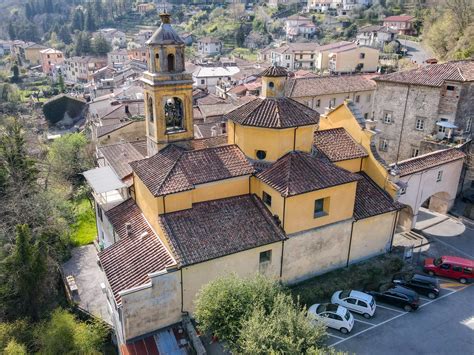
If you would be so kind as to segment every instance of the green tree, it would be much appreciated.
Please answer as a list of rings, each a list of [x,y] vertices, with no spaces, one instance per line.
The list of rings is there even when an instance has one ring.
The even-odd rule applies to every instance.
[[[6,355],[25,355],[27,354],[27,350],[25,345],[17,343],[15,340],[11,340],[5,348],[4,347],[3,353]]]
[[[82,180],[82,176],[81,173],[92,166],[92,159],[88,149],[88,142],[86,136],[81,133],[72,133],[64,135],[53,142],[48,153],[47,159],[50,165],[52,174],[61,182],[69,182],[74,188],[79,187]]]
[[[96,24],[95,22],[93,10],[90,2],[89,1],[87,8],[84,21],[84,25],[83,27],[85,31],[93,32],[96,28]]]
[[[71,23],[72,28],[72,31],[76,30],[81,31],[84,29],[84,14],[81,8],[79,7],[73,11],[72,20],[72,25]]]
[[[46,278],[47,266],[47,248],[40,238],[35,242],[27,225],[18,225],[16,229],[16,241],[11,254],[5,260],[1,266],[0,277],[2,286],[0,289],[0,295],[2,302],[0,302],[1,312],[8,318],[14,318],[20,316],[24,316],[38,321],[47,290],[43,286]]]
[[[256,307],[253,311],[250,317],[242,322],[239,340],[238,343],[239,353],[252,355],[277,354],[307,354],[315,351],[322,346],[326,336],[326,328],[322,323],[316,322],[313,323],[306,315],[306,310],[300,307],[298,303],[295,304],[291,296],[280,293],[275,298],[270,312],[261,307]]]
[[[87,323],[78,321],[73,315],[63,309],[58,309],[53,312],[49,321],[45,323],[37,329],[37,336],[40,349],[40,354],[99,354],[107,333],[107,329],[100,323]]]
[[[14,64],[12,67],[12,77],[11,81],[15,83],[20,81],[19,72],[19,68],[17,64]]]
[[[11,21],[10,20],[8,27],[8,32],[10,40],[15,40],[17,38],[16,31],[15,27]]]
[[[58,79],[58,84],[60,92],[63,93],[65,92],[65,87],[64,78],[62,74],[63,73],[60,73]]]
[[[72,43],[72,40],[70,32],[68,26],[65,25],[60,28],[58,35],[61,41],[67,45]]]
[[[202,331],[210,333],[227,342],[231,349],[236,349],[242,322],[251,316],[254,307],[264,310],[265,313],[269,313],[273,304],[275,298],[282,290],[279,284],[260,275],[249,279],[242,279],[232,274],[231,276],[218,278],[203,287],[197,295],[195,317]]]
[[[110,44],[107,41],[102,35],[99,35],[94,38],[93,45],[94,53],[100,56],[105,56],[109,51],[110,53],[111,48]]]

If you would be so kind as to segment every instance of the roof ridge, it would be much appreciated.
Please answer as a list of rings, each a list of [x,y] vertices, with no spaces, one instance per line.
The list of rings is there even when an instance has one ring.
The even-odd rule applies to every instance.
[[[289,187],[291,179],[292,166],[293,154],[296,151],[291,151],[287,153],[289,156],[289,160],[288,164],[289,164],[288,170],[286,178],[287,178],[286,183],[286,196],[289,196]]]
[[[187,151],[181,151],[179,156],[173,164],[173,165],[166,175],[161,183],[156,190],[158,195],[163,186],[167,181],[172,172],[174,172],[184,153],[189,152]],[[191,184],[188,177],[183,170],[183,174],[186,178],[189,184],[194,186],[194,184]]]

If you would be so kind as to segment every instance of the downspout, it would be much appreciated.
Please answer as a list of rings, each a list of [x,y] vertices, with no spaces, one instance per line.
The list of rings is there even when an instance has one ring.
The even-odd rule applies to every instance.
[[[399,210],[397,210],[394,221],[392,230],[392,234],[390,244],[389,252],[392,252],[393,245],[394,235],[396,228],[397,223],[399,214]]]
[[[280,280],[282,277],[283,268],[284,252],[284,242],[285,242],[283,239],[282,244],[281,258],[280,265]]]
[[[360,163],[360,167],[359,172],[361,172],[362,171],[363,161],[364,158],[361,158]]]
[[[166,208],[165,199],[166,195],[163,195],[163,213],[166,213]]]
[[[181,266],[180,270],[181,280],[180,284],[181,288],[181,313],[184,313],[184,303],[183,296],[184,298],[183,283],[183,269]]]
[[[398,163],[399,157],[400,147],[403,133],[405,118],[406,118],[406,114],[408,99],[411,86],[412,85],[408,85],[408,87],[405,102],[403,114],[401,127],[400,136],[398,144],[396,160],[396,163]]]
[[[285,219],[286,203],[286,197],[284,197],[283,207],[283,211],[282,226],[283,231],[285,227]]]
[[[354,225],[356,221],[354,220],[353,219],[351,226],[351,230],[349,243],[348,252],[347,258],[346,267],[348,267],[350,262],[350,257],[352,241]]]
[[[298,128],[297,126],[294,131],[294,140],[293,151],[297,150],[296,149],[296,131]]]

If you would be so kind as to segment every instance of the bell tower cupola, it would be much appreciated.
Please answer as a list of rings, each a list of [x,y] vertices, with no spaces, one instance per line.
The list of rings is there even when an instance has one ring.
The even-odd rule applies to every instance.
[[[147,42],[148,56],[147,71],[145,71],[141,80],[144,84],[144,90],[147,142],[147,151],[149,156],[153,155],[169,143],[193,139],[194,135],[193,128],[192,103],[192,76],[185,71],[185,44],[171,25],[171,18],[168,13],[160,13],[161,25]]]
[[[261,96],[264,98],[281,97],[285,97],[285,85],[288,74],[287,70],[283,67],[273,65],[258,75],[262,78],[262,89]]]

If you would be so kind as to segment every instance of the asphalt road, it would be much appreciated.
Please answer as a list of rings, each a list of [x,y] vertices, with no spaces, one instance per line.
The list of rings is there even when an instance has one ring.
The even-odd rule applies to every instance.
[[[337,350],[359,354],[381,354],[388,355],[392,354],[417,355],[430,354],[445,355],[470,355],[474,353],[474,308],[472,300],[474,300],[474,285],[460,287],[447,285],[453,288],[449,290],[443,290],[439,298],[433,301],[423,300],[420,309],[410,313],[392,311],[378,307],[376,316],[368,321],[376,325],[372,326],[357,322],[351,334],[346,338],[336,332],[330,334],[335,334],[341,338],[330,337],[331,342]],[[386,312],[394,312],[387,316]],[[387,309],[393,307],[387,305]]]
[[[402,46],[407,48],[408,50],[408,58],[409,58],[413,61],[414,61],[418,64],[423,64],[424,61],[430,58],[434,58],[434,55],[430,49],[418,42],[411,41],[407,40],[399,40],[402,45]]]

